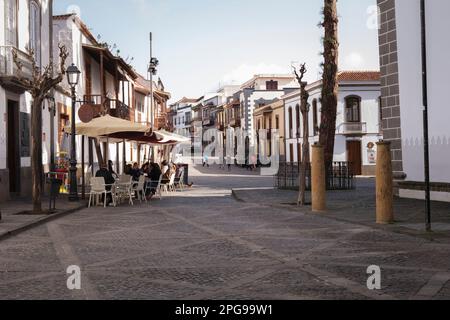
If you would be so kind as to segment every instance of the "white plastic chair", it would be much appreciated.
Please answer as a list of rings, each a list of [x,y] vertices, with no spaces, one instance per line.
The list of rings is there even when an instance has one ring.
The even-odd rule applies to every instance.
[[[171,173],[173,174],[171,175],[168,183],[162,185],[163,190],[168,193],[171,192],[175,192],[175,183],[174,185],[175,179],[175,173]]]
[[[111,190],[107,190],[106,187],[109,186],[105,184],[105,179],[102,177],[92,177],[90,181],[91,187],[88,207],[90,208],[91,204],[96,205],[98,201],[98,197],[102,195],[104,195],[104,207],[106,207],[106,204],[107,194],[110,194],[112,198],[113,204],[115,207],[116,205],[115,196],[113,193],[114,186],[112,184],[111,186]],[[92,201],[95,200],[94,202]]]
[[[180,189],[180,191],[183,191],[185,187],[184,182],[184,168],[182,168],[179,170],[174,182],[176,187],[178,186]]]
[[[128,198],[131,205],[134,205],[132,198],[132,190],[131,192],[132,185],[132,177],[128,175],[119,175],[118,182],[117,180],[116,195],[121,202],[123,198]]]
[[[162,185],[161,183],[163,178],[163,174],[161,174],[159,178],[159,180],[147,180],[145,192],[145,194],[147,194],[147,190],[150,190],[155,189],[155,196],[159,198],[160,201],[162,198],[162,193],[161,191]],[[155,184],[156,182],[156,186],[154,186]]]
[[[147,201],[147,200],[145,196],[145,189],[146,177],[143,175],[142,174],[139,178],[139,179],[138,183],[133,186],[132,185],[131,192],[136,192],[137,194],[137,199],[139,199],[142,203],[143,199],[146,203]]]
[[[161,187],[162,189],[161,181],[162,183],[163,174],[161,174],[159,178],[159,180],[155,190],[155,197],[156,195],[159,199],[160,201],[162,198],[162,194]]]

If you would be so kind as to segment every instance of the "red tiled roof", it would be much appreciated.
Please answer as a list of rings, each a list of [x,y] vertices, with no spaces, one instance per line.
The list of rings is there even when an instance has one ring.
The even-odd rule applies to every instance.
[[[200,100],[198,99],[192,99],[184,97],[179,101],[176,103],[194,103]]]
[[[380,81],[381,73],[376,71],[340,71],[338,77],[340,82],[341,81]]]

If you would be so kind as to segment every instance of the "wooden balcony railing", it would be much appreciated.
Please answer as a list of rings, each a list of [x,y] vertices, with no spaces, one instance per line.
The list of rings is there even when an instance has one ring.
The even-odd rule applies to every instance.
[[[84,95],[83,99],[85,104],[90,104],[98,107],[99,111],[104,111],[108,114],[114,117],[120,118],[126,120],[130,120],[130,109],[127,105],[116,99],[105,98],[102,109],[102,96],[97,94],[92,95]]]

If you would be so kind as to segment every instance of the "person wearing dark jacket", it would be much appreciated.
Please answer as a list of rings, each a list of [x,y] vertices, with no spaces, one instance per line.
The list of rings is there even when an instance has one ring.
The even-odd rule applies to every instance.
[[[108,170],[112,175],[114,178],[118,178],[118,176],[114,170],[113,167],[113,162],[112,160],[108,160]]]
[[[107,186],[105,187],[107,191],[110,191],[112,187],[111,185],[115,183],[116,181],[114,177],[108,169],[106,165],[104,163],[96,173],[96,177],[103,177]],[[107,197],[107,205],[109,205],[112,201],[112,199],[111,194],[108,194]],[[101,200],[104,201],[104,199]]]
[[[139,167],[138,163],[134,163],[132,168],[130,174],[132,177],[133,181],[139,181],[139,179],[142,174],[142,172],[140,168]]]
[[[156,188],[158,187],[158,183],[160,178],[162,174],[162,172],[158,164],[154,163],[150,163],[150,175],[149,173],[150,183],[149,188],[147,188],[147,199],[150,200],[153,195],[156,194]]]

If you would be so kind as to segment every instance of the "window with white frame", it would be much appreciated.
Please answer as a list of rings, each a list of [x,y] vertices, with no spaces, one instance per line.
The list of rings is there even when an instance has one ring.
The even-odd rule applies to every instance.
[[[5,0],[5,44],[8,46],[12,46],[17,47],[17,4],[16,0]]]
[[[41,22],[40,7],[36,1],[30,1],[30,39],[30,49],[32,49],[37,63],[39,66],[41,63],[41,34],[40,30]]]

